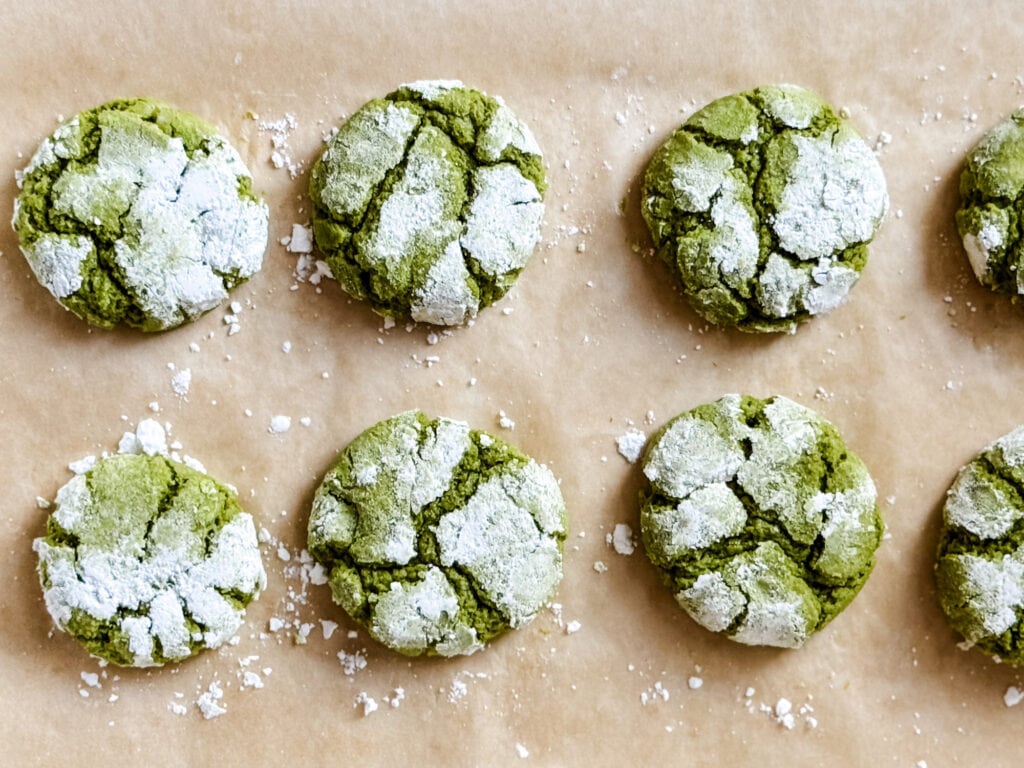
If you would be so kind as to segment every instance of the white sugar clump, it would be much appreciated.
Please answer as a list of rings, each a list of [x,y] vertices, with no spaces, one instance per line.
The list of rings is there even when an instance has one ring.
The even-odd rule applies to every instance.
[[[479,308],[479,300],[470,286],[470,275],[465,263],[459,241],[452,240],[430,267],[425,280],[415,291],[410,307],[412,320],[442,325],[458,324],[475,316]]]
[[[507,148],[512,147],[528,155],[541,156],[541,150],[529,128],[516,117],[512,110],[508,108],[500,97],[494,97],[498,107],[493,114],[490,121],[480,134],[477,141],[477,150],[486,162],[498,162]]]
[[[348,123],[352,129],[345,132],[343,141],[331,142],[324,151],[322,162],[317,165],[316,172],[322,173],[322,184],[318,185],[322,203],[335,216],[353,220],[361,218],[377,189],[389,172],[401,163],[405,154],[406,145],[419,123],[419,117],[411,110],[389,103],[369,105],[355,113]]]
[[[609,536],[609,540],[617,554],[627,556],[632,555],[636,549],[636,544],[632,527],[627,524],[621,523],[617,523]]]
[[[635,463],[640,457],[646,444],[647,438],[645,433],[634,428],[630,428],[616,439],[617,451],[630,463]]]
[[[418,420],[414,411],[391,418],[380,434],[359,439],[349,447],[349,456],[357,487],[366,489],[359,499],[361,524],[356,528],[356,513],[348,504],[341,502],[330,493],[333,481],[329,477],[316,494],[310,528],[318,536],[342,546],[349,546],[354,557],[361,562],[387,562],[403,566],[416,555],[417,534],[413,518],[428,504],[441,496],[451,483],[453,470],[470,446],[469,427],[465,423],[447,419],[439,419],[436,429],[427,429]],[[378,492],[377,485],[388,488],[384,493]]]
[[[498,165],[476,168],[472,174],[474,195],[470,204],[465,233],[461,239],[461,245],[485,273],[497,277],[522,269],[540,238],[540,232],[544,211],[540,193],[534,183],[524,177],[514,165],[503,163]]]
[[[755,220],[751,213],[749,199],[745,200],[741,197],[742,190],[734,176],[727,175],[711,207],[711,218],[714,225],[709,238],[708,253],[711,261],[726,284],[734,288],[740,288],[756,275],[760,249]]]
[[[732,434],[722,434],[715,425],[701,418],[689,416],[674,421],[662,434],[649,450],[643,472],[650,482],[663,493],[678,499],[684,498],[697,488],[715,482],[724,482],[734,477],[746,459],[741,442],[746,430],[739,420],[739,396],[727,396],[717,403],[724,417],[736,425]]]
[[[37,279],[55,298],[60,299],[70,296],[80,289],[83,282],[81,266],[94,252],[94,246],[91,239],[82,235],[61,235],[46,233],[30,245],[22,245],[22,250]]]
[[[380,594],[373,609],[371,631],[377,639],[396,650],[418,653],[432,646],[443,656],[469,654],[481,648],[474,628],[460,619],[457,594],[443,572],[435,567],[430,567],[421,581],[414,583],[393,582],[388,592]]]
[[[658,550],[662,557],[675,558],[689,551],[705,548],[721,540],[739,533],[744,527],[747,521],[746,509],[742,502],[725,483],[714,483],[696,490],[680,502],[676,508],[652,513],[652,524],[666,536],[658,538],[659,543]]]
[[[711,209],[712,200],[719,192],[729,177],[729,172],[734,166],[734,160],[728,152],[716,150],[703,144],[694,143],[685,163],[678,163],[673,167],[672,188],[674,206],[685,212],[705,212]]]
[[[999,450],[1002,453],[1003,459],[1010,467],[1024,467],[1024,426],[1016,428],[1011,432],[995,441],[992,447]]]
[[[1020,610],[1024,605],[1024,552],[1019,548],[1011,554],[1004,555],[1001,559],[993,560],[969,554],[950,555],[944,567],[958,569],[960,578],[959,593],[965,597],[962,607],[966,620],[966,627],[962,621],[958,627],[968,641],[976,642],[986,637],[1001,635],[1015,625]]]
[[[982,471],[978,464],[973,462],[962,469],[948,493],[944,511],[946,524],[964,529],[983,539],[996,539],[1004,536],[1023,515],[1021,500],[1009,485]]]
[[[788,128],[804,129],[808,127],[821,108],[816,99],[805,89],[796,85],[782,84],[781,85],[758,90],[764,110],[772,117]]]
[[[556,480],[546,468],[531,461],[524,467],[495,476],[480,485],[463,507],[442,516],[436,528],[441,565],[464,568],[514,627],[529,621],[550,597],[561,577],[561,553],[556,534],[564,534],[564,506]]]
[[[888,205],[885,180],[874,154],[852,130],[841,130],[818,137],[794,135],[789,138],[796,150],[796,160],[787,173],[787,182],[771,224],[779,240],[780,247],[804,261],[825,258],[852,245],[870,240]]]
[[[256,594],[266,585],[252,517],[240,512],[207,539],[202,531],[193,531],[189,524],[194,511],[173,499],[166,511],[146,523],[151,512],[143,506],[125,511],[136,516],[113,520],[111,511],[102,506],[114,489],[103,485],[120,476],[120,465],[102,476],[77,475],[58,492],[54,518],[77,542],[76,546],[36,539],[32,547],[38,553],[47,609],[60,628],[65,628],[78,611],[100,622],[110,622],[126,635],[135,666],[153,666],[158,648],[164,658],[177,660],[190,655],[190,641],[201,639],[205,647],[216,647],[229,639],[241,624],[244,611],[230,595],[240,593]],[[132,455],[104,459],[128,467],[126,463],[141,460]],[[140,497],[139,505],[150,503]]]

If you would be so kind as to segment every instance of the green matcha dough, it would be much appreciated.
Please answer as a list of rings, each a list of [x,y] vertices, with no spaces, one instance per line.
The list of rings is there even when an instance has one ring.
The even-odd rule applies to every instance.
[[[797,648],[844,609],[860,590],[872,569],[883,526],[877,507],[875,486],[863,463],[847,449],[834,427],[812,411],[780,396],[762,400],[746,396],[728,395],[675,417],[652,439],[641,463],[651,486],[641,494],[641,529],[646,552],[681,606],[699,625],[744,644]]]
[[[566,514],[558,483],[550,471],[503,441],[448,418],[431,419],[416,410],[387,419],[366,430],[345,449],[316,492],[308,529],[309,552],[326,568],[333,599],[376,640],[402,654],[450,656],[473,653],[504,631],[524,625],[548,602],[561,578]]]
[[[943,511],[943,522],[937,556],[936,578],[940,603],[950,625],[972,645],[987,653],[1014,664],[1024,664],[1024,427],[1019,427],[986,448],[959,472],[948,492]]]
[[[757,332],[794,331],[800,322],[838,307],[858,279],[867,259],[867,249],[888,207],[885,179],[876,158],[854,129],[813,93],[793,85],[765,86],[718,99],[691,116],[654,155],[644,177],[642,212],[660,257],[678,274],[685,295],[696,312],[712,323]]]
[[[514,283],[539,240],[544,209],[542,199],[546,185],[540,150],[531,132],[504,103],[455,81],[424,81],[406,85],[385,97],[368,102],[341,126],[311,170],[310,183],[314,240],[342,288],[354,297],[368,301],[381,316],[442,325],[456,325],[470,322],[480,309],[500,299]]]
[[[1015,298],[1024,293],[1024,275],[1021,268],[1024,263],[1024,243],[1021,238],[1022,218],[1024,211],[1024,108],[1011,113],[1007,120],[993,128],[968,155],[960,179],[960,206],[956,214],[956,223],[972,268],[979,281],[992,290]]]
[[[40,283],[69,310],[97,327],[110,328],[121,325],[158,332],[177,326],[220,305],[231,289],[259,271],[267,241],[268,210],[252,191],[250,174],[235,149],[202,119],[152,99],[130,99],[110,102],[75,115],[45,140],[19,177],[21,191],[15,201],[13,223],[22,252]]]
[[[241,626],[245,608],[266,583],[252,517],[240,509],[235,493],[200,471],[158,455],[130,454],[101,458],[91,469],[77,475],[58,491],[45,536],[33,541],[46,607],[58,627],[72,636],[95,656],[122,666],[147,667],[183,660],[204,649],[215,648],[231,638]]]

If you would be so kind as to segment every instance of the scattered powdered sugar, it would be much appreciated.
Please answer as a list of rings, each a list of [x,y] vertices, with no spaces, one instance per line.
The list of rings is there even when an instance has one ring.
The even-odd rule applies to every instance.
[[[358,694],[354,700],[354,707],[362,707],[364,717],[368,716],[378,710],[378,705],[375,699],[366,692],[364,691]]]
[[[515,749],[518,757],[522,759],[528,758],[530,753],[526,747],[521,743],[515,743]]]
[[[291,178],[297,178],[303,170],[301,161],[297,161],[292,158],[289,143],[290,134],[299,126],[294,114],[286,113],[283,117],[277,120],[268,121],[258,120],[256,115],[258,132],[270,135],[272,149],[269,159],[274,168],[287,170]]]
[[[189,393],[192,381],[192,371],[188,368],[178,370],[172,375],[171,382],[171,386],[174,393],[180,397],[186,397]]]
[[[199,696],[196,704],[202,713],[204,719],[208,720],[223,715],[227,712],[226,706],[221,703],[223,699],[223,691],[218,681],[214,681],[209,684],[208,690]]]
[[[353,676],[358,672],[366,668],[368,664],[365,649],[362,649],[349,653],[343,649],[338,652],[337,657],[341,665],[346,676]]]
[[[610,544],[618,554],[628,556],[634,553],[636,545],[633,529],[627,524],[623,523],[619,523],[615,525],[612,533],[607,534],[606,539],[608,544]]]
[[[291,418],[286,415],[276,415],[271,418],[268,430],[271,434],[282,434],[290,430],[291,426]]]

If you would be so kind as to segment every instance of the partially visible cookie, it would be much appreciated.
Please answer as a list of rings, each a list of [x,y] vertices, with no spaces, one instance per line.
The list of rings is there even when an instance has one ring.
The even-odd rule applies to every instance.
[[[936,577],[940,603],[951,626],[972,645],[987,653],[1014,664],[1024,663],[1024,427],[1018,427],[986,448],[960,470],[948,492],[943,511],[943,523],[937,557]]]
[[[540,149],[530,131],[499,98],[492,98],[457,81],[424,81],[406,85],[385,97],[368,102],[339,128],[312,169],[310,179],[314,239],[339,283],[351,296],[368,301],[381,316],[442,325],[457,325],[472,320],[480,309],[500,299],[514,283],[539,240],[546,184]]]
[[[23,254],[41,284],[69,310],[103,329],[123,325],[153,332],[173,328],[221,304],[231,289],[259,271],[267,241],[268,209],[252,191],[252,178],[236,150],[203,119],[149,98],[112,101],[74,116],[43,142],[20,177],[13,222]]]
[[[812,411],[780,396],[765,400],[731,394],[686,412],[669,422],[651,441],[641,464],[651,486],[641,495],[641,526],[646,552],[683,609],[701,626],[745,644],[797,648],[847,606],[861,588],[873,568],[882,530],[874,483],[862,462],[848,450],[834,427]]]
[[[557,481],[549,470],[501,440],[450,419],[432,419],[415,410],[384,420],[359,435],[341,454],[316,493],[308,527],[309,552],[326,568],[333,598],[379,642],[405,655],[454,655],[474,653],[499,634],[528,623],[551,598],[562,576],[562,548],[566,525],[564,504]]]
[[[1021,241],[1021,218],[1024,213],[1024,109],[1018,109],[1003,122],[993,127],[968,154],[960,178],[960,206],[956,214],[956,224],[973,270],[979,282],[996,292],[1015,297],[1024,294],[1024,248]]]
[[[885,179],[875,156],[853,128],[816,95],[795,85],[767,86],[717,99],[690,117],[653,156],[644,177],[642,212],[660,256],[679,276],[685,296],[700,315],[712,323],[748,331],[794,331],[798,323],[838,307],[856,282],[867,260],[867,246],[876,233],[888,205]]]
[[[94,655],[118,665],[140,667],[156,666],[182,660],[206,648],[215,648],[231,638],[241,626],[245,608],[266,583],[252,517],[240,509],[235,493],[200,471],[160,455],[128,454],[102,458],[91,468],[76,476],[58,491],[45,536],[34,541],[46,606],[55,623]]]

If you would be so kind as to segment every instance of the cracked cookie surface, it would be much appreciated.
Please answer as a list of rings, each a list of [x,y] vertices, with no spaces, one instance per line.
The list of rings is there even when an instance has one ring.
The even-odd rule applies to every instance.
[[[874,484],[862,462],[847,449],[835,428],[812,411],[780,396],[762,400],[740,395],[729,395],[686,412],[669,422],[650,443],[641,466],[651,486],[641,494],[641,529],[646,552],[683,609],[700,625],[745,644],[796,648],[850,604],[870,573],[882,532]]]
[[[1024,293],[1024,244],[1021,239],[1022,215],[1024,211],[1024,108],[1011,113],[1009,118],[989,131],[967,156],[960,178],[960,206],[955,217],[957,227],[974,273],[981,284],[996,292],[1017,298]]]
[[[480,309],[500,299],[514,283],[539,240],[546,185],[540,150],[531,132],[502,101],[453,81],[424,81],[406,85],[387,96],[367,103],[339,128],[312,169],[310,177],[314,239],[343,290],[368,303],[382,316],[441,325],[458,325],[472,320]]]
[[[718,99],[691,116],[654,155],[643,178],[642,212],[659,254],[680,278],[684,293],[694,310],[710,322],[754,332],[793,331],[801,321],[838,307],[858,279],[867,259],[867,249],[888,207],[885,179],[876,158],[851,126],[809,90],[789,85],[763,87]]]
[[[411,411],[383,421],[363,432],[343,452],[316,492],[308,527],[309,552],[326,568],[333,599],[380,643],[409,656],[424,654],[450,656],[473,653],[507,629],[525,625],[548,602],[561,578],[566,512],[558,484],[551,472],[507,443],[460,422]]]
[[[960,470],[948,492],[943,511],[943,523],[937,557],[936,578],[940,603],[949,623],[970,644],[989,654],[1014,664],[1024,664],[1024,427],[1019,427],[989,446]]]
[[[242,624],[245,608],[266,585],[253,520],[239,508],[235,493],[202,472],[161,456],[121,455],[101,459],[89,470],[76,476],[58,491],[45,536],[34,541],[46,606],[56,624],[94,655],[118,665],[145,667],[180,661],[204,649],[217,647],[231,638]]]
[[[162,102],[146,99],[113,101],[76,115],[45,139],[21,175],[13,222],[22,252],[40,283],[70,311],[98,327],[128,326],[155,332],[178,326],[220,305],[231,289],[259,271],[267,241],[268,209],[252,191],[250,174],[235,149],[204,120]]]

